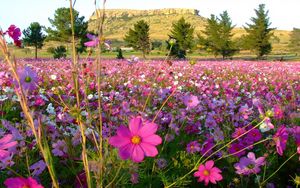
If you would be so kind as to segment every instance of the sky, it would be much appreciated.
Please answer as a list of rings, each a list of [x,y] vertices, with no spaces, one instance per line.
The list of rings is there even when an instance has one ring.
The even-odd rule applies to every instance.
[[[300,13],[299,9],[300,5],[300,0],[222,0],[107,0],[106,8],[123,9],[150,9],[173,8],[187,8],[198,9],[201,16],[208,17],[212,14],[218,15],[225,10],[227,10],[234,24],[239,27],[243,26],[247,23],[251,23],[249,18],[255,16],[254,9],[256,9],[260,3],[266,4],[266,7],[269,11],[269,15],[272,26],[282,30],[291,30],[295,27],[300,28]],[[5,30],[12,24],[14,24],[23,30],[29,26],[31,22],[38,22],[42,25],[46,26],[50,26],[48,18],[53,18],[54,13],[57,8],[69,6],[69,0],[0,0],[0,27]],[[87,20],[95,9],[94,0],[76,0],[75,9],[79,11],[81,16],[85,16]],[[97,0],[98,4],[97,7],[102,7],[102,0]]]

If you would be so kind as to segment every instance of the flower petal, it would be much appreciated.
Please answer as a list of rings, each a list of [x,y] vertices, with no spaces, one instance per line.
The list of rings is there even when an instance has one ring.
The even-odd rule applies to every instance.
[[[142,121],[141,117],[136,117],[132,119],[131,119],[129,124],[129,128],[131,132],[133,135],[137,135],[138,132],[142,126]]]
[[[146,143],[141,143],[140,145],[144,152],[146,156],[151,157],[155,157],[158,153],[158,151],[156,147],[150,144]]]
[[[158,145],[162,143],[162,138],[160,136],[156,135],[152,135],[150,136],[149,136],[145,138],[142,139],[143,144],[144,143],[148,143],[154,145]]]
[[[1,137],[0,141],[1,146],[2,144],[10,142],[12,140],[13,136],[12,134],[9,134],[5,135],[2,139]]]
[[[144,157],[144,152],[140,146],[141,145],[135,145],[134,147],[133,145],[133,149],[132,153],[131,158],[133,161],[133,162],[137,162],[138,163],[142,161],[143,161]]]
[[[122,147],[130,143],[130,138],[126,137],[118,136],[114,136],[109,139],[109,144],[115,147]]]
[[[131,138],[132,136],[130,131],[126,126],[120,125],[122,126],[118,127],[117,131],[117,135],[124,137],[126,137]]]
[[[138,133],[139,136],[143,137],[147,137],[151,135],[155,134],[155,132],[156,132],[158,128],[157,124],[153,123],[147,123],[143,126],[142,126]]]
[[[210,170],[213,166],[214,165],[214,161],[212,160],[210,160],[206,162],[205,165],[206,170]]]
[[[119,155],[122,160],[126,160],[130,158],[132,154],[133,149],[133,145],[131,144],[129,144],[125,146],[119,148]]]

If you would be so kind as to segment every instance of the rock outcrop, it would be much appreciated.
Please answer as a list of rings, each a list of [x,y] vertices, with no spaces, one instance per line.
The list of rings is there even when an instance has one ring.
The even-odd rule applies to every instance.
[[[106,9],[105,11],[107,19],[108,18],[112,18],[131,17],[144,16],[163,15],[170,15],[174,14],[179,15],[189,15],[187,14],[194,15],[199,15],[199,11],[195,9],[161,9],[143,10],[139,10],[121,9]],[[97,14],[95,11],[92,16],[91,15],[90,20],[94,20],[97,19]]]

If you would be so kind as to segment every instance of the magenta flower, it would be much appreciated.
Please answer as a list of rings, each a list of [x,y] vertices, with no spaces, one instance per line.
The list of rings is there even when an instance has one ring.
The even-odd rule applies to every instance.
[[[9,149],[17,145],[17,142],[15,141],[13,141],[13,136],[10,134],[5,135],[3,138],[0,139],[0,160],[4,159],[10,156],[11,153],[8,151],[6,150]]]
[[[4,185],[8,188],[45,188],[42,185],[38,184],[38,182],[34,179],[30,177],[26,179],[27,178],[20,177],[17,177],[13,178],[9,178],[5,180]]]
[[[85,46],[88,47],[96,47],[99,43],[99,38],[96,36],[88,33],[87,36],[88,39],[89,37],[90,41],[84,43]]]
[[[245,150],[242,150],[246,147],[242,144],[240,143],[235,143],[231,144],[228,150],[229,153],[234,155],[235,156],[240,157],[244,155],[246,153]]]
[[[253,152],[249,152],[247,156],[248,157],[242,157],[239,162],[239,163],[234,164],[235,169],[237,174],[245,175],[256,174],[260,172],[260,166],[261,166],[265,164],[265,157],[260,157],[256,159],[255,155]]]
[[[147,122],[143,124],[141,117],[136,117],[131,119],[129,125],[129,129],[124,126],[120,126],[117,130],[117,135],[110,138],[109,143],[113,146],[118,148],[121,159],[125,160],[130,159],[134,162],[140,162],[144,160],[144,156],[155,157],[158,153],[158,149],[154,146],[161,144],[162,140],[159,136],[155,134],[158,128],[158,125],[152,122]]]
[[[273,109],[274,113],[274,118],[278,119],[282,119],[284,116],[284,115],[283,111],[279,105],[275,105]]]
[[[283,155],[283,151],[284,151],[286,147],[286,143],[288,139],[288,133],[285,127],[285,125],[284,127],[283,125],[279,127],[276,133],[273,138],[274,142],[275,140],[276,145],[276,149],[278,154],[282,156]]]
[[[37,87],[38,78],[37,73],[30,68],[31,67],[26,66],[24,69],[20,69],[17,71],[20,79],[20,82],[22,86],[23,90],[27,91],[31,91],[36,89]],[[15,80],[15,83],[18,87],[18,84]]]
[[[188,153],[192,153],[199,152],[201,150],[200,145],[197,141],[193,141],[189,143],[188,142],[186,149]]]
[[[6,32],[9,36],[10,37],[14,40],[14,44],[19,47],[21,47],[21,42],[19,38],[20,38],[21,34],[21,30],[14,25],[11,25],[8,29],[4,34],[6,34]]]
[[[210,160],[203,165],[202,163],[199,167],[198,170],[198,171],[194,173],[194,177],[199,177],[198,180],[198,182],[200,182],[204,181],[205,185],[206,186],[207,186],[209,182],[216,184],[217,181],[221,181],[223,178],[221,174],[220,175],[221,171],[219,168],[215,167],[213,167],[214,165],[214,161]]]
[[[185,105],[189,108],[193,108],[197,106],[199,104],[199,100],[198,100],[197,96],[191,95],[186,95],[185,97],[184,95],[183,101]]]

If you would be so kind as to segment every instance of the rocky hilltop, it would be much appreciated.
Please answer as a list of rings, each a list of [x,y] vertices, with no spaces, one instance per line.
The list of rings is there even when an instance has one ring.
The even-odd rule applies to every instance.
[[[164,15],[173,15],[171,14],[180,15],[188,15],[186,14],[195,15],[199,15],[199,11],[195,9],[158,9],[142,10],[122,9],[107,9],[106,11],[105,9],[106,17],[109,18],[117,18],[128,17],[145,16]],[[92,16],[91,15],[90,20],[94,20],[98,18],[96,12],[94,12]],[[98,10],[98,14],[100,10]]]

